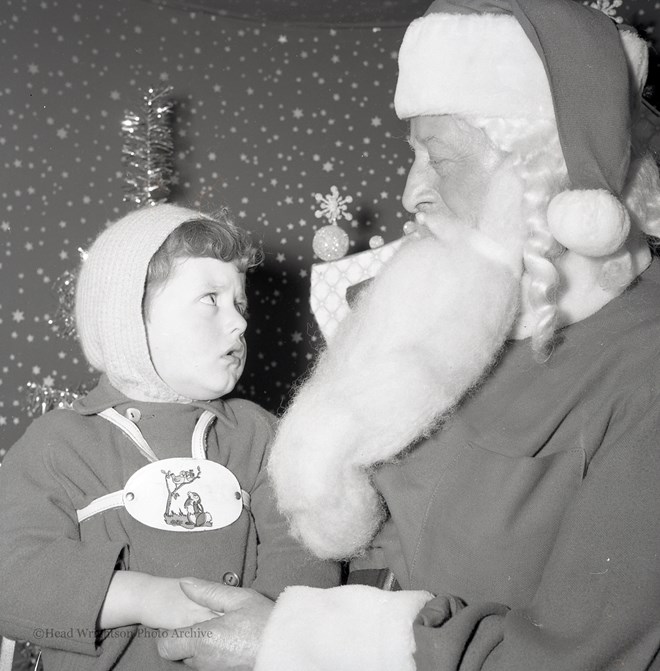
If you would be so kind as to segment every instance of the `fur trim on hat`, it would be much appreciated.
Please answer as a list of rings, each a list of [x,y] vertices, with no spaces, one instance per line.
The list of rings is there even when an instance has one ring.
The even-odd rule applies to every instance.
[[[362,585],[351,585],[326,589],[304,587],[288,587],[279,598],[265,629],[255,665],[255,671],[310,671],[314,669],[332,669],[344,671],[415,671],[413,655],[416,648],[412,625],[418,613],[434,595],[424,591],[404,591],[390,592]]]
[[[406,31],[399,53],[399,73],[394,102],[397,115],[404,120],[417,116],[451,114],[505,118],[555,118],[553,103],[547,76],[539,56],[514,16],[502,14],[453,14],[433,13],[413,21]],[[648,44],[631,29],[620,29],[620,34],[633,86],[632,96],[639,99],[646,80],[648,67]]]
[[[635,100],[640,100],[647,78],[649,58],[649,51],[648,44],[634,31],[627,29],[621,29],[619,33],[622,41],[627,60],[631,80],[634,84],[632,93]]]
[[[476,14],[468,15],[435,13],[413,21],[406,32],[399,54],[399,74],[395,96],[395,111],[400,118],[428,115],[454,114],[473,116],[525,118],[554,118],[552,97],[542,62],[520,25],[513,17],[502,14]]]

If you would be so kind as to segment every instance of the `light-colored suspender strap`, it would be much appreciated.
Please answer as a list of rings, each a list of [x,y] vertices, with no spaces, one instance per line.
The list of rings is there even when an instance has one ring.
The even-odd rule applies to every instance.
[[[83,508],[76,511],[78,520],[79,523],[96,514],[112,508],[121,507],[123,506],[123,490],[119,490],[100,497],[94,500],[89,504]]]
[[[3,636],[0,648],[0,671],[11,671],[15,647],[15,641]]]
[[[215,421],[216,417],[211,411],[204,411],[197,421],[193,434],[192,439],[191,454],[193,458],[200,459],[206,459],[207,455],[206,444],[206,439],[207,433],[213,421]]]
[[[149,461],[153,462],[158,461],[158,458],[148,444],[135,424],[112,408],[108,408],[98,414],[119,428],[133,441],[140,451]]]
[[[206,437],[211,425],[216,417],[211,411],[204,411],[198,420],[193,433],[192,440],[192,457],[199,459],[206,459],[207,455],[206,446]],[[250,509],[250,494],[241,488],[242,502],[244,507],[249,513]]]

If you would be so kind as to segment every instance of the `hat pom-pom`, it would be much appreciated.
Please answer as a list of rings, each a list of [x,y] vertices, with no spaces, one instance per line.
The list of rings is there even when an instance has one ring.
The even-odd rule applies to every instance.
[[[565,191],[552,198],[548,208],[547,217],[550,232],[557,241],[568,249],[581,255],[589,257],[601,257],[609,255],[620,249],[627,239],[630,229],[630,217],[622,203],[608,191],[601,189],[581,190]]]

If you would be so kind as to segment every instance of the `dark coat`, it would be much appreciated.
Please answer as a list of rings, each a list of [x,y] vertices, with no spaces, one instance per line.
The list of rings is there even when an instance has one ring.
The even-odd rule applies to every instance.
[[[5,458],[0,473],[0,576],[0,634],[44,645],[44,662],[47,669],[135,669],[180,668],[158,657],[153,629],[129,627],[97,634],[96,623],[113,571],[119,567],[165,577],[196,577],[222,582],[226,575],[273,598],[289,584],[330,586],[339,584],[339,565],[316,560],[288,535],[285,520],[278,514],[264,467],[274,426],[274,417],[249,401],[235,400],[193,404],[147,403],[126,399],[103,378],[97,388],[76,403],[75,410],[54,410],[36,420]],[[148,462],[122,432],[96,413],[111,406],[123,414],[130,408],[140,410],[139,428],[158,458],[190,456],[192,431],[203,410],[210,410],[218,416],[207,438],[207,458],[229,467],[250,497],[250,514],[244,509],[238,520],[225,528],[199,533],[179,533],[150,528],[133,519],[123,508],[108,510],[78,524],[75,512],[100,496],[122,489],[129,477]]]
[[[660,667],[660,307],[660,263],[656,260],[633,286],[594,315],[563,330],[551,359],[545,363],[535,361],[528,341],[511,342],[490,378],[463,404],[442,430],[413,449],[400,463],[383,466],[374,479],[392,515],[375,541],[383,549],[385,560],[404,589],[424,589],[438,596],[426,605],[415,625],[417,670],[577,671],[613,669],[638,670]]]

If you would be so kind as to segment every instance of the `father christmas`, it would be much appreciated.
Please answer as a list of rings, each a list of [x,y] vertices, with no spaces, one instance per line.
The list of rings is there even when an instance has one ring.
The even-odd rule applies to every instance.
[[[558,671],[660,668],[660,495],[660,261],[652,259],[649,241],[660,233],[660,187],[655,163],[633,137],[647,66],[647,46],[633,31],[617,26],[602,13],[572,0],[436,0],[424,16],[410,24],[401,47],[395,106],[399,116],[410,120],[410,142],[415,156],[402,201],[427,235],[407,243],[364,293],[297,394],[280,427],[270,465],[279,503],[294,531],[318,556],[342,558],[392,572],[395,591],[355,584],[327,590],[289,587],[273,607],[261,597],[243,592],[240,599],[206,584],[185,590],[225,616],[207,625],[219,635],[205,644],[161,643],[165,655],[192,657],[199,668],[231,669],[231,658],[261,670],[457,670]]]
[[[409,28],[400,51],[400,72],[395,102],[398,115],[411,119],[410,139],[415,155],[402,202],[433,235],[408,243],[367,292],[327,349],[284,419],[271,463],[280,503],[302,540],[321,557],[354,557],[373,544],[370,554],[391,570],[404,592],[396,606],[383,603],[384,595],[349,586],[338,595],[292,589],[276,608],[265,644],[295,609],[301,622],[313,608],[315,627],[302,636],[324,656],[319,640],[333,648],[341,638],[336,630],[364,619],[364,634],[344,629],[346,655],[354,658],[353,640],[381,649],[381,660],[363,668],[408,668],[404,662],[412,648],[419,668],[575,669],[648,668],[660,646],[660,582],[656,561],[660,530],[659,367],[660,264],[653,262],[643,233],[658,232],[657,170],[649,157],[631,147],[630,128],[646,66],[646,44],[597,12],[567,1],[529,0],[522,2],[437,2]],[[394,636],[380,641],[382,621],[409,607],[407,646]]]

